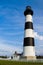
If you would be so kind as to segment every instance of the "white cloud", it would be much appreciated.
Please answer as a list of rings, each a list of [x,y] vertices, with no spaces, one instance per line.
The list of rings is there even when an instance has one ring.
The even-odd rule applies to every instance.
[[[36,55],[43,55],[43,54],[42,50],[43,52],[43,48],[40,48],[43,46],[35,46],[35,49]]]
[[[13,54],[16,51],[21,53],[23,49],[22,48],[21,46],[15,46],[15,45],[11,45],[11,44],[9,45],[9,44],[4,43],[6,41],[7,42],[8,41],[8,43],[12,43],[12,44],[17,42],[13,42],[13,41],[8,41],[8,40],[7,41],[5,40],[0,39],[0,55],[4,55],[3,53],[5,53],[6,55]],[[7,53],[9,53],[7,54]],[[17,44],[16,44],[17,45]],[[19,44],[18,45],[19,45]]]
[[[34,36],[36,39],[43,40],[43,36],[40,35],[36,32],[34,32]]]
[[[0,47],[0,49],[4,51],[2,52],[0,51],[3,55],[3,52],[6,52],[4,53],[9,52],[7,55],[10,53],[12,53],[12,55],[15,51],[20,52],[22,52],[22,48],[15,46],[8,45],[6,44],[2,44],[1,42]]]

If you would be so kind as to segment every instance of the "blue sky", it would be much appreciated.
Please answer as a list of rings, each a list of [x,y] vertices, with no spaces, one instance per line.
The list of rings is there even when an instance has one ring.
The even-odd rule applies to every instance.
[[[23,52],[23,46],[24,32],[24,26],[25,20],[24,11],[27,5],[31,6],[34,12],[33,19],[34,32],[35,38],[34,36],[35,40],[35,50],[37,55],[43,55],[43,51],[42,53],[43,49],[43,0],[0,0],[0,55],[9,55],[13,54],[16,50],[18,53],[21,52],[19,53]]]

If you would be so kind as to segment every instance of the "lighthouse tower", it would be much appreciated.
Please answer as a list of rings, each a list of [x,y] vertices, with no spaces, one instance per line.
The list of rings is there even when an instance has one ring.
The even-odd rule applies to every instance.
[[[23,57],[27,59],[36,59],[35,53],[35,49],[34,46],[35,48],[34,41],[34,36],[33,25],[32,15],[33,17],[33,11],[30,6],[27,6],[25,12],[24,10],[25,20],[25,26],[24,39],[23,52]]]

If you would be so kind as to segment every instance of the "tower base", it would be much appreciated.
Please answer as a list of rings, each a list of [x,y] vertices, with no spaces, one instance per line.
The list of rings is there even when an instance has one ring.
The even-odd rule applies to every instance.
[[[28,60],[36,60],[36,56],[24,56],[23,59]]]

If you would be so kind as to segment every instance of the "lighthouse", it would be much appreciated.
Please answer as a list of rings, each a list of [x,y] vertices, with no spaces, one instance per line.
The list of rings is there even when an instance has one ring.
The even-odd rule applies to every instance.
[[[33,26],[33,18],[32,20],[33,13],[33,9],[32,11],[31,6],[27,6],[25,12],[24,10],[25,20],[25,24],[24,33],[24,37],[23,50],[23,57],[26,59],[31,59],[29,60],[36,59],[35,52],[34,37],[34,33]]]

